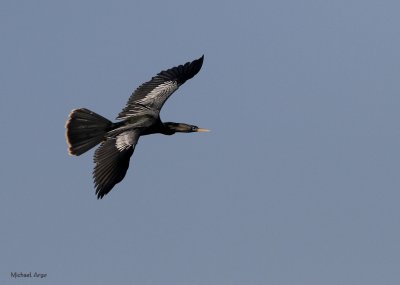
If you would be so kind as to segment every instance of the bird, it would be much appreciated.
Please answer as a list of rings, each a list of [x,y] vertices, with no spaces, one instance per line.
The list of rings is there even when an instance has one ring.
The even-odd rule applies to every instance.
[[[97,199],[101,199],[111,191],[115,185],[123,180],[129,167],[130,159],[141,136],[159,133],[165,135],[171,135],[178,133],[209,132],[209,130],[185,123],[163,122],[160,118],[160,111],[166,101],[179,87],[198,73],[203,65],[204,54],[200,58],[160,72],[150,80],[140,85],[130,96],[126,105],[116,118],[117,122],[113,122],[102,116],[86,108],[73,109],[70,113],[65,126],[66,130],[66,139],[68,147],[68,153],[73,156],[79,156],[100,144],[94,153],[93,159],[94,163],[93,178]]]

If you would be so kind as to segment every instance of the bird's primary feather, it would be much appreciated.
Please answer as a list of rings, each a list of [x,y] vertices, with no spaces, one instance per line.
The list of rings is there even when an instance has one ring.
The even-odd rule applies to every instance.
[[[139,133],[134,131],[123,133],[115,139],[109,139],[103,142],[95,152],[94,157],[95,167],[93,173],[94,182],[98,198],[101,198],[105,195],[118,183],[123,180],[129,167],[130,158],[134,151],[137,142],[139,138]]]
[[[142,112],[147,109],[151,109],[159,112],[166,101],[182,84],[196,75],[200,70],[203,64],[204,56],[203,56],[198,59],[160,72],[149,81],[144,83],[133,92],[129,99],[125,108],[118,115],[117,119],[125,119],[131,116]]]

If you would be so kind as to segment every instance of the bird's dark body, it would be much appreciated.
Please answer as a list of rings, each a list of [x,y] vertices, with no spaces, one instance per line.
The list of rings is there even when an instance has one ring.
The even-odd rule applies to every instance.
[[[93,174],[97,197],[102,198],[118,183],[124,178],[129,165],[130,159],[140,136],[158,133],[166,135],[171,135],[177,132],[195,132],[208,131],[195,126],[182,123],[162,122],[159,115],[161,109],[165,102],[183,83],[197,74],[201,69],[203,61],[203,56],[196,60],[161,72],[135,90],[129,99],[127,105],[120,113],[117,118],[120,122],[113,122],[85,108],[76,109],[72,111],[66,125],[66,135],[70,155],[80,155],[100,143],[100,147],[95,151],[94,158],[95,166]]]
[[[141,136],[159,133],[166,135],[171,135],[175,133],[171,128],[166,127],[159,117],[157,118],[150,118],[146,116],[140,116],[136,117],[132,117],[125,120],[121,122],[116,122],[112,124],[109,131],[111,135],[113,130],[117,130],[121,128],[128,128],[132,125],[132,130],[135,130],[139,132]],[[146,125],[138,127],[134,125],[136,125],[138,121],[146,121]]]

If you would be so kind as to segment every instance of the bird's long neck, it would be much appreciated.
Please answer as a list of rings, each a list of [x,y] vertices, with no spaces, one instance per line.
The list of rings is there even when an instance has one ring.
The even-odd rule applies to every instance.
[[[163,123],[164,127],[164,131],[163,133],[168,135],[173,134],[178,132],[181,133],[187,133],[196,131],[194,129],[198,127],[190,125],[189,124],[181,123],[169,122],[165,122],[167,123]]]
[[[140,135],[146,135],[160,133],[166,135],[171,135],[175,133],[176,131],[171,128],[168,124],[164,124],[161,120],[159,121],[150,127],[144,129],[142,134]]]
[[[177,123],[162,123],[161,122],[162,126],[160,133],[164,134],[165,135],[170,135],[175,134],[177,130],[172,126]]]

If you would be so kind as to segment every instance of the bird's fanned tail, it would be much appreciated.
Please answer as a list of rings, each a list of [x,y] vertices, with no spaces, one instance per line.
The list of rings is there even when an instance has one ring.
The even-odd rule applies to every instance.
[[[78,156],[84,153],[92,148],[98,144],[103,140],[105,135],[110,129],[112,125],[112,122],[105,118],[89,110],[84,108],[74,110],[70,113],[69,118],[66,124],[66,137],[68,145],[69,154]]]

